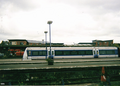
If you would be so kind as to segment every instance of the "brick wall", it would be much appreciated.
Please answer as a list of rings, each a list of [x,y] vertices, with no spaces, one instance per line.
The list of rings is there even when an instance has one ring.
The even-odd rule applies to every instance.
[[[97,41],[93,43],[96,43],[95,47],[96,46],[109,46],[113,45],[113,41]]]
[[[29,45],[41,45],[38,43],[29,43]]]
[[[27,42],[25,41],[17,41],[17,45],[27,45]]]
[[[25,41],[10,41],[11,45],[27,45],[27,42]]]

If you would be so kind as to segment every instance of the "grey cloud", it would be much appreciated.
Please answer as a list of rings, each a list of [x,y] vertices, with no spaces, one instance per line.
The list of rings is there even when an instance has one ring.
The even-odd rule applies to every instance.
[[[110,27],[112,28],[107,28],[102,31],[99,30],[95,32],[91,32],[91,36],[100,37],[120,37],[119,31],[120,33],[120,28],[118,27]]]
[[[75,8],[76,7],[80,10],[84,8],[85,6],[84,12],[87,12],[95,14],[95,13],[98,14],[102,14],[110,12],[116,12],[120,11],[120,0],[64,0],[62,1],[73,6],[73,4]]]
[[[89,2],[89,4],[88,5],[93,8],[94,8],[99,11],[102,11],[103,13],[112,12],[118,12],[120,9],[119,5],[120,7],[120,1],[118,0],[103,0],[105,1],[101,0],[94,0],[96,1],[93,0],[93,2]]]
[[[112,35],[119,36],[120,38],[120,27],[113,26],[115,27],[111,27],[108,31],[108,33]]]
[[[12,36],[17,35],[16,31],[15,30],[11,31],[13,30],[10,31],[6,29],[1,29],[0,27],[0,35],[5,36]]]
[[[20,10],[25,10],[25,11],[33,9],[36,7],[36,4],[32,3],[34,1],[32,0],[0,0],[0,14],[1,16],[3,12],[4,13],[5,11],[5,13],[9,13],[11,10],[12,13]],[[6,11],[7,11],[8,12],[6,12]]]
[[[119,8],[120,2],[119,0],[44,0],[47,2],[49,2],[45,5],[50,4],[62,3],[65,5],[70,5],[68,6],[72,8],[77,10],[76,11],[70,10],[70,12],[68,12],[73,14],[72,16],[71,14],[72,20],[71,18],[72,22],[63,23],[65,22],[60,23],[62,21],[58,18],[65,17],[64,21],[68,18],[69,21],[70,17],[70,15],[68,14],[69,15],[65,14],[67,13],[66,11],[61,14],[64,16],[58,15],[54,16],[56,20],[59,20],[60,22],[56,23],[59,25],[54,24],[52,24],[57,26],[54,29],[52,26],[53,30],[52,33],[53,39],[56,38],[56,40],[60,41],[65,40],[66,42],[66,39],[71,37],[74,38],[70,40],[74,40],[75,36],[77,39],[77,37],[81,38],[81,37],[85,36],[88,38],[92,36],[93,38],[108,37],[120,37],[119,33],[120,31],[119,24],[120,14],[118,13],[120,10],[120,6]],[[44,5],[41,1],[43,0],[38,1],[40,0],[0,0],[0,17],[4,12],[4,14],[11,13],[11,17],[14,12],[22,11],[26,11],[33,10],[37,7],[36,4],[38,3],[31,3],[34,2],[39,2],[39,6],[40,5],[42,4],[43,8],[45,8],[44,6],[45,2],[44,1]],[[42,33],[38,34],[32,34],[37,32],[31,31],[31,34],[29,30],[29,34],[25,32],[20,31],[20,35],[16,34],[18,27],[20,28],[20,27],[14,24],[13,25],[14,27],[10,28],[12,27],[10,25],[9,29],[12,29],[15,28],[17,30],[13,31],[7,31],[8,29],[2,29],[0,33],[1,40],[3,36],[3,39],[9,39],[10,36],[11,38],[18,37],[25,37],[33,39],[35,38],[40,39],[44,38],[44,34],[41,28]],[[83,23],[84,25],[81,24],[81,13],[86,15],[87,14],[92,17],[97,24],[93,24],[93,26],[89,27],[89,25],[85,24],[86,22]],[[76,15],[75,14],[78,14],[76,19]],[[28,26],[29,28],[29,24],[27,22]],[[74,24],[72,23],[74,21],[75,22]],[[92,21],[91,22],[87,22],[88,23],[91,23]],[[65,16],[64,15],[67,15],[67,17]],[[48,8],[44,9],[46,10]],[[59,11],[58,9],[57,13]],[[43,15],[42,15],[42,16],[46,17]],[[52,13],[51,10],[50,12]],[[26,16],[25,18],[27,19]],[[19,21],[18,19],[17,22]],[[45,28],[47,27],[42,27]],[[108,12],[108,16],[107,14]],[[75,15],[75,19],[74,17]],[[9,24],[11,25],[11,23]],[[32,27],[31,25],[30,27]],[[100,26],[100,30],[99,28]],[[53,11],[54,13],[54,10]],[[74,13],[75,12],[77,13]],[[65,37],[62,37],[63,36]]]
[[[20,8],[24,10],[28,10],[34,8],[35,6],[36,5],[32,3],[31,0],[7,0],[14,5],[16,7]]]

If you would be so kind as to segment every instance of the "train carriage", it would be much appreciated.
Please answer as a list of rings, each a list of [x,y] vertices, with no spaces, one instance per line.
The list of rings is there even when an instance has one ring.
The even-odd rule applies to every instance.
[[[54,57],[54,59],[69,58],[74,58],[72,59],[77,58],[97,58],[112,57],[118,57],[118,48],[116,47],[52,47],[51,50],[51,52]],[[50,54],[50,49],[48,46],[47,51],[45,47],[27,47],[25,50],[23,57],[23,60],[32,59],[46,59],[46,55],[47,57],[47,59]]]
[[[27,47],[24,52],[23,56],[23,60],[27,60],[28,58],[28,60],[35,59],[45,59],[45,58],[47,54],[46,48],[42,47]]]
[[[100,50],[98,52],[99,58],[102,57],[118,57],[118,48],[116,47],[101,47],[97,48]]]
[[[60,58],[92,58],[93,56],[93,47],[56,47],[58,48],[53,48],[54,54],[53,55],[55,59]]]

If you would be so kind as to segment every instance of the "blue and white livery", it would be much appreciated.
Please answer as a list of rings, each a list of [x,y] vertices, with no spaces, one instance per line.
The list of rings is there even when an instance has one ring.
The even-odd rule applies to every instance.
[[[111,57],[118,57],[118,48],[116,47],[52,47],[51,50],[51,52],[54,57],[54,59],[70,58],[96,58]],[[23,57],[23,60],[27,60],[38,59],[46,59],[46,55],[48,59],[48,57],[50,52],[50,48],[48,46],[47,51],[45,47],[27,47],[25,50]]]

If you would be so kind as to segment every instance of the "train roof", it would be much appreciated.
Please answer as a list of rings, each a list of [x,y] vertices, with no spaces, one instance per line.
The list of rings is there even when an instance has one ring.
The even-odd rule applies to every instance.
[[[63,50],[71,50],[76,49],[74,50],[84,49],[82,50],[87,49],[117,49],[117,47],[51,47],[51,49],[56,50],[54,49]],[[46,47],[27,47],[26,50],[46,50]],[[47,49],[50,49],[50,47],[47,47]]]
[[[27,47],[26,50],[41,50],[42,48],[42,50],[47,48],[43,47]]]

